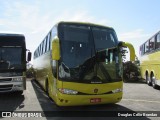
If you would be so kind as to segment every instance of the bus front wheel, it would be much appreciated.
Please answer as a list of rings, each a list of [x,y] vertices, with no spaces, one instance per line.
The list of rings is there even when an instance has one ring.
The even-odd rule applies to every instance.
[[[46,93],[49,97],[49,89],[48,80],[46,80],[46,86],[45,91],[46,89]]]
[[[23,91],[16,91],[17,96],[18,95],[22,95],[23,93]]]
[[[158,86],[157,86],[155,77],[154,76],[153,74],[151,77],[152,85],[152,87],[155,89],[157,89]]]
[[[150,87],[152,84],[148,76],[148,74],[146,74],[146,82]]]

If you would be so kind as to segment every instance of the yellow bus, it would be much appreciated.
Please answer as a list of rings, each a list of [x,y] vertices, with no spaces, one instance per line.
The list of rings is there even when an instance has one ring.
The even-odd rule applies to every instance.
[[[89,23],[67,22],[60,22],[54,26],[49,32],[37,48],[34,53],[34,68],[36,73],[35,78],[45,90],[48,94],[55,102],[59,106],[91,105],[96,104],[114,103],[119,102],[122,98],[123,83],[122,78],[122,63],[120,47],[124,46],[128,46],[130,50],[131,54],[131,59],[134,60],[135,54],[133,46],[129,43],[119,42],[118,41],[116,34],[113,28]]]
[[[25,36],[22,34],[14,34],[4,33],[0,33],[0,93],[9,92],[15,92],[19,94],[21,94],[24,92],[22,91],[26,89],[26,65],[31,59],[31,52],[28,52],[28,56],[26,53],[27,52],[25,40]]]
[[[160,31],[158,32],[149,39],[143,44],[140,47],[140,57],[141,55],[140,62],[140,66],[141,74],[142,78],[146,80],[146,82],[149,86],[153,86],[153,88],[158,88],[160,85]]]

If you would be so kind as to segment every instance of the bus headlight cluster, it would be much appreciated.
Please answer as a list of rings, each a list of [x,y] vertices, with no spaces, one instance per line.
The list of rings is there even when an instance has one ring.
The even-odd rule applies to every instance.
[[[72,90],[70,89],[60,88],[59,91],[64,94],[68,94],[73,95],[78,94],[78,91]]]
[[[16,77],[18,78],[13,78],[13,82],[19,82],[23,81],[23,77]]]
[[[114,90],[112,90],[112,93],[115,93],[122,92],[122,88],[118,88]]]

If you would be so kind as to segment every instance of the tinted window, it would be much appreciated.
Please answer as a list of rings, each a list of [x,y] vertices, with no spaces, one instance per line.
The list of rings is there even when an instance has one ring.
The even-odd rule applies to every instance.
[[[48,37],[48,35],[45,40],[45,52],[47,52],[47,45],[48,41],[47,43]]]
[[[60,48],[61,52],[61,58],[58,63],[59,65],[58,75],[60,80],[65,80],[69,81],[82,82],[95,83],[95,82],[99,83],[114,82],[119,81],[121,80],[120,71],[118,54],[118,50],[114,47],[117,45],[118,41],[115,34],[114,30],[106,27],[94,26],[85,25],[81,24],[61,24],[59,27]]]
[[[39,57],[41,54],[41,45],[40,43],[39,50]]]
[[[155,38],[153,37],[149,42],[149,47],[150,51],[154,50],[155,46]]]
[[[51,50],[50,49],[50,38],[51,34],[50,36],[51,33],[49,33],[47,39],[47,51]]]
[[[149,52],[149,43],[148,40],[145,44],[145,53]]]
[[[69,27],[64,27],[64,36],[63,36],[65,41],[71,41],[75,42],[73,41],[78,42],[84,42],[84,43],[88,42],[89,34],[90,33],[86,30],[90,30],[86,27],[82,26],[77,27],[77,26],[72,25]]]
[[[143,55],[143,45],[141,45],[140,48],[139,54],[142,55]]]
[[[145,54],[145,45],[143,43],[142,48],[142,55]]]
[[[91,56],[91,54],[95,54],[93,53],[95,52],[91,49],[95,46],[90,44],[89,35],[90,35],[89,28],[86,26],[82,26],[68,25],[64,25],[63,28],[63,36],[61,36],[63,40],[62,42],[61,40],[61,48],[63,52],[61,53],[63,57],[62,58],[66,65],[70,67],[75,67],[83,63],[84,61],[85,60]],[[92,50],[92,52],[90,51]]]
[[[156,49],[160,48],[160,33],[155,37],[157,38],[156,41]]]
[[[38,48],[38,56],[40,56],[40,45]]]
[[[105,28],[93,27],[93,35],[95,43],[96,49],[99,50],[113,47],[118,44],[116,36],[113,30],[107,29]]]
[[[45,53],[46,45],[46,38],[43,42],[43,53]]]
[[[17,48],[11,47],[0,47],[0,70],[7,69],[21,69],[23,68],[22,65],[23,67],[22,62],[22,48],[20,47],[15,47]]]
[[[42,43],[41,42],[40,49],[40,55],[42,55],[43,49]]]

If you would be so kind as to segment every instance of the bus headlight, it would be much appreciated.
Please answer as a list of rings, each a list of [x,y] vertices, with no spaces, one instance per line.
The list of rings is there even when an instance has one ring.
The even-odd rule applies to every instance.
[[[78,91],[72,90],[70,89],[60,88],[58,89],[61,93],[66,94],[74,95],[78,93]]]
[[[14,81],[12,82],[22,82],[23,81],[23,77],[19,77],[11,79]]]
[[[112,90],[112,93],[115,93],[122,92],[122,88],[118,88],[114,90]]]

